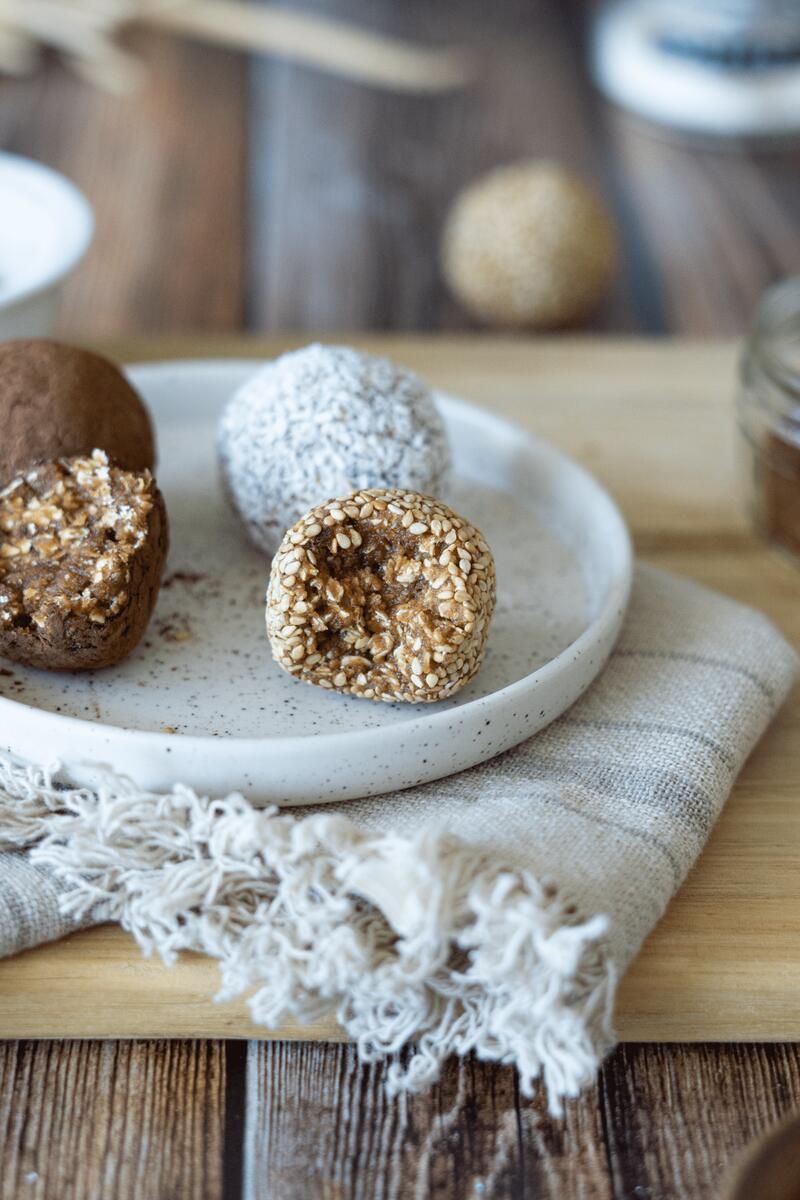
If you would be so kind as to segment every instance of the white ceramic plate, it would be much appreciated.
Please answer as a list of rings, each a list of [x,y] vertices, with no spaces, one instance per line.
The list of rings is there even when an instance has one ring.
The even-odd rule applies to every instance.
[[[92,783],[92,764],[112,765],[147,788],[162,789],[181,781],[211,795],[238,789],[259,803],[297,804],[367,795],[438,778],[483,761],[515,745],[559,716],[586,688],[606,661],[619,631],[629,596],[633,555],[625,525],[611,499],[582,468],[514,426],[462,402],[440,396],[454,451],[454,480],[442,497],[480,526],[493,549],[498,569],[498,601],[484,666],[475,680],[450,700],[433,705],[387,705],[336,695],[291,679],[272,662],[264,630],[264,593],[270,564],[249,545],[222,497],[214,453],[215,419],[226,398],[255,368],[251,361],[165,363],[132,368],[129,375],[150,404],[157,426],[160,461],[158,476],[169,508],[172,547],[165,581],[154,618],[142,644],[124,664],[102,672],[53,674],[0,663],[0,739],[6,748],[40,763],[60,760],[78,782]]]

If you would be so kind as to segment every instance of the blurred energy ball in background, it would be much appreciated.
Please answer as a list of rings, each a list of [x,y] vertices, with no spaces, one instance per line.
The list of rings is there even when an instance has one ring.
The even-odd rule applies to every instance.
[[[800,0],[619,0],[599,6],[594,20],[592,36],[592,67],[597,84],[611,100],[653,121],[688,132],[726,136],[782,136],[800,133]]]
[[[445,222],[441,253],[443,274],[453,295],[477,319],[503,328],[552,329],[575,324],[596,308],[612,281],[618,258],[618,240],[613,217],[604,199],[587,179],[550,160],[524,160],[500,166],[476,179],[455,198]]]

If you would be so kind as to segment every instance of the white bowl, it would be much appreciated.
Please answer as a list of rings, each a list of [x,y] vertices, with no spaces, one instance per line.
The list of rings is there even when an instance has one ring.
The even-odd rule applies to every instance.
[[[85,254],[91,240],[94,222],[91,206],[79,190],[64,177],[39,163],[0,152],[0,340],[21,337],[43,336],[51,332],[54,326],[61,283]]]
[[[215,424],[224,401],[254,370],[256,363],[231,361],[154,364],[132,368],[129,374],[153,410],[160,448],[159,480],[170,512],[171,556],[155,616],[139,648],[123,663],[109,670],[79,674],[42,672],[4,662],[0,677],[0,748],[44,764],[58,758],[77,783],[94,783],[92,764],[108,764],[148,788],[165,789],[180,781],[213,795],[239,789],[255,801],[290,805],[364,796],[435,779],[479,763],[519,743],[560,715],[589,686],[610,654],[626,611],[631,578],[631,547],[623,520],[610,498],[580,466],[524,431],[482,410],[445,396],[439,398],[454,452],[454,479],[441,497],[478,524],[495,552],[499,597],[485,662],[477,677],[450,700],[431,705],[377,704],[316,689],[289,677],[272,662],[264,629],[264,596],[270,562],[248,544],[224,497],[215,465]]]

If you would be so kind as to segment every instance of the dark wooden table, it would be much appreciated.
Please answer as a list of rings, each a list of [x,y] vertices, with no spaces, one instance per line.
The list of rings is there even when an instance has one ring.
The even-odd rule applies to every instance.
[[[52,61],[35,78],[0,83],[0,146],[61,168],[82,186],[97,209],[98,232],[88,259],[68,287],[60,332],[90,338],[135,332],[471,328],[442,286],[436,262],[442,216],[459,186],[495,162],[531,155],[552,155],[590,174],[605,191],[620,224],[625,259],[615,289],[589,328],[599,331],[708,335],[740,333],[759,293],[773,277],[800,270],[800,149],[763,153],[693,148],[658,137],[603,105],[591,91],[582,62],[581,6],[556,0],[447,0],[433,7],[428,0],[333,0],[304,6],[338,12],[376,28],[477,47],[485,70],[478,87],[436,99],[385,94],[284,63],[262,61],[137,30],[127,40],[149,67],[148,86],[133,100],[109,99],[77,81]],[[62,1200],[398,1198],[535,1197],[635,1200],[705,1200],[719,1195],[723,1177],[743,1145],[800,1102],[800,1050],[795,1046],[625,1046],[610,1057],[594,1087],[554,1123],[538,1103],[521,1100],[512,1070],[471,1061],[450,1064],[441,1083],[425,1096],[390,1103],[383,1094],[384,1067],[360,1067],[350,1046],[243,1043],[5,1043],[0,1044],[0,1197]]]

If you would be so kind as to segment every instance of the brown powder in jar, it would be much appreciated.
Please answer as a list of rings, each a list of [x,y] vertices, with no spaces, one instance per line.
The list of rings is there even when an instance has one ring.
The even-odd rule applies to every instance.
[[[800,557],[800,419],[789,418],[784,424],[784,432],[771,432],[766,441],[765,450],[760,467],[760,498],[757,515],[763,533],[770,541]]]

